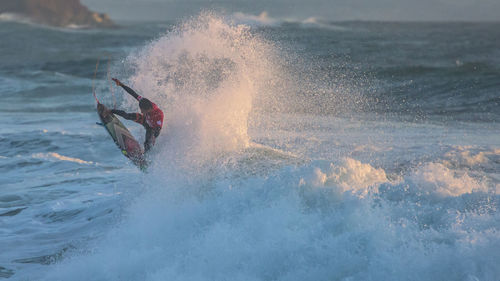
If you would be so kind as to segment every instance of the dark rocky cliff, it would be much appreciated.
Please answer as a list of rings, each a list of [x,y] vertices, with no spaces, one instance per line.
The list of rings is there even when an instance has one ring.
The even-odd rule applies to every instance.
[[[28,18],[34,22],[47,25],[61,27],[66,27],[72,25],[87,27],[111,27],[115,26],[108,15],[90,11],[89,9],[80,3],[80,0],[0,0],[0,14],[5,13],[16,14]]]

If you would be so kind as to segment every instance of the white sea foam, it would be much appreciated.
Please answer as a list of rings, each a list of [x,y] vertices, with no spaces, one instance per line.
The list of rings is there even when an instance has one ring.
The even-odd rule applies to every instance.
[[[235,13],[229,17],[233,21],[237,24],[242,24],[254,27],[263,27],[270,26],[268,27],[278,26],[287,23],[294,24],[298,24],[303,27],[309,27],[340,31],[347,31],[348,28],[328,22],[328,21],[318,17],[310,17],[305,19],[291,18],[276,18],[272,17],[265,11],[264,11],[258,15],[248,14],[240,12]]]
[[[85,25],[70,24],[66,26],[60,27],[56,27],[48,25],[38,23],[34,21],[29,17],[21,14],[11,13],[0,13],[0,22],[13,22],[25,24],[51,30],[56,30],[66,32],[70,32],[80,30],[85,30],[89,28],[89,26]]]
[[[303,26],[307,27],[311,27],[340,31],[348,31],[349,29],[345,27],[339,25],[333,24],[332,23],[320,18],[316,17],[311,17],[304,20],[300,21],[299,21]]]
[[[22,15],[13,13],[0,13],[0,21],[8,21],[24,23],[31,23],[31,21],[26,17]]]
[[[424,192],[444,196],[458,196],[476,191],[480,191],[487,192],[488,189],[486,185],[471,177],[466,173],[452,170],[439,163],[430,163],[418,168],[409,178],[414,182],[416,186]]]
[[[362,163],[359,161],[351,158],[347,158],[337,165],[331,163],[327,170],[323,171],[319,168],[317,166],[309,177],[301,179],[301,184],[304,185],[310,184],[314,186],[321,187],[333,188],[340,192],[344,192],[349,191],[361,195],[366,195],[372,187],[374,192],[377,192],[377,186],[382,183],[388,182],[385,171],[382,169],[377,169],[368,164]]]
[[[415,205],[403,198],[401,205],[384,202],[381,207],[377,193],[358,196],[349,189],[333,188],[344,183],[368,185],[376,185],[385,180],[383,171],[351,159],[344,162],[340,167],[362,177],[350,175],[345,182],[336,178],[326,186],[329,176],[314,164],[299,168],[286,168],[268,178],[252,178],[242,181],[222,180],[206,181],[202,187],[191,185],[187,179],[169,179],[167,175],[156,175],[149,180],[156,185],[129,207],[127,218],[93,247],[95,253],[72,256],[54,269],[46,279],[84,280],[98,276],[110,280],[140,280],[219,280],[229,276],[236,280],[323,280],[340,279],[365,280],[373,277],[379,280],[407,280],[409,271],[426,280],[460,280],[464,275],[487,279],[500,273],[494,264],[499,255],[499,235],[490,224],[484,223],[484,228],[469,232],[469,227],[494,219],[487,214],[482,215],[463,213],[452,208],[453,214],[432,211],[435,206],[422,207],[418,200]],[[442,219],[453,227],[442,226]],[[304,185],[304,178],[312,184]]]
[[[233,14],[231,18],[235,21],[235,23],[248,25],[253,26],[274,26],[278,25],[282,23],[280,20],[269,17],[268,13],[264,10],[261,14],[257,15],[247,14],[239,12]]]
[[[494,165],[494,161],[490,160],[500,156],[500,152],[497,148],[483,149],[471,146],[455,146],[449,151],[444,155],[446,159],[446,163],[453,165],[459,165],[473,168],[472,167],[480,165],[485,166]]]
[[[65,28],[72,29],[76,29],[76,30],[89,28],[89,26],[87,25],[82,25],[72,24],[68,24],[70,25],[65,26]]]
[[[77,158],[61,155],[55,152],[50,152],[48,153],[36,153],[32,155],[33,158],[44,159],[53,160],[66,161],[81,164],[91,165],[94,164],[92,161],[87,161]]]

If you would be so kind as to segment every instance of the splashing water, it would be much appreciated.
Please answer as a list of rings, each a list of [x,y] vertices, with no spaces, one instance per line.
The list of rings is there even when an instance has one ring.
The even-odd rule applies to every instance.
[[[209,14],[205,14],[195,19],[187,22],[172,32],[153,42],[137,53],[129,56],[128,61],[133,66],[134,74],[130,79],[132,86],[156,103],[166,112],[165,121],[166,126],[162,134],[167,136],[165,141],[159,145],[159,157],[165,159],[189,161],[189,165],[200,163],[222,152],[236,151],[248,147],[250,142],[247,132],[249,114],[252,109],[254,98],[273,77],[273,48],[270,44],[252,34],[247,26],[241,25],[233,26],[226,23],[222,19]]]

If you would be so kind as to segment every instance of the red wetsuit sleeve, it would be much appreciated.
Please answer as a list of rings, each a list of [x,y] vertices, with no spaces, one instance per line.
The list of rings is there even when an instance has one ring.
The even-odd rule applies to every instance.
[[[144,121],[144,117],[143,114],[139,113],[126,113],[125,111],[121,110],[112,110],[111,112],[120,116],[124,118],[124,119],[131,120],[138,123],[142,125]]]
[[[142,125],[144,124],[144,115],[140,113],[135,113],[135,119],[134,117],[133,121]]]

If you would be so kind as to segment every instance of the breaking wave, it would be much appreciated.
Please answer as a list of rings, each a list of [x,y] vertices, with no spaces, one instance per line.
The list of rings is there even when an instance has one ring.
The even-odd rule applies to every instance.
[[[350,30],[349,28],[336,24],[324,19],[317,17],[311,17],[303,19],[289,18],[276,18],[269,16],[268,12],[264,11],[258,15],[248,14],[240,12],[237,12],[230,16],[229,18],[237,24],[243,24],[254,27],[274,27],[279,26],[285,24],[297,24],[305,28],[311,27],[316,28],[331,30],[342,31],[346,31]]]

